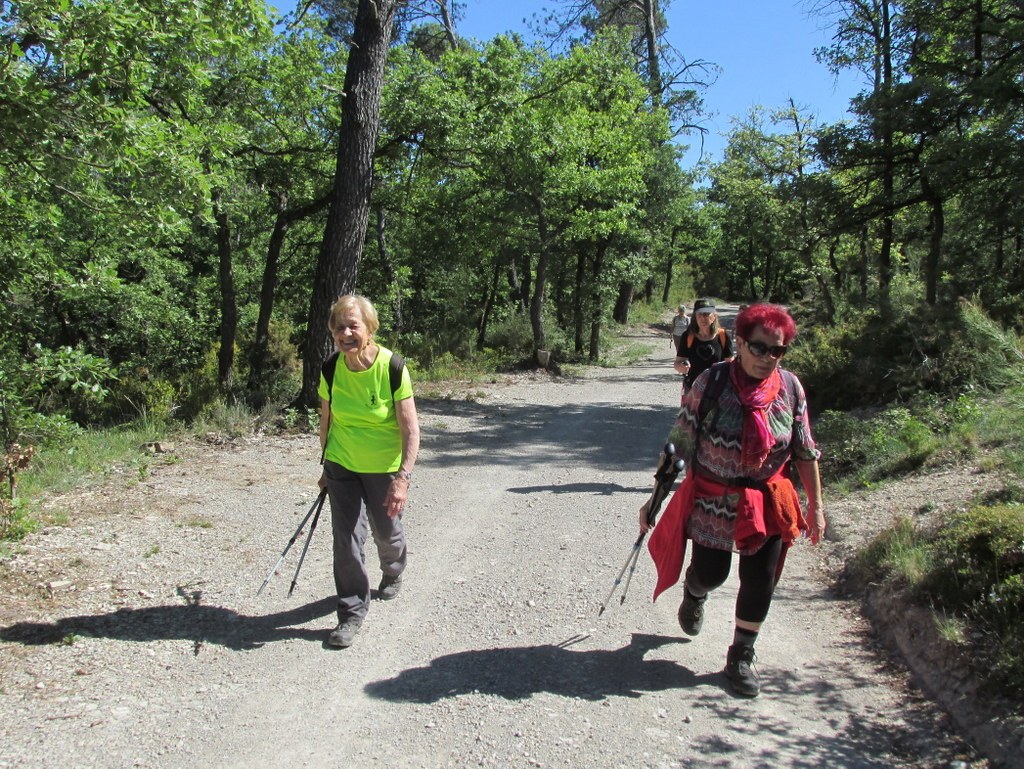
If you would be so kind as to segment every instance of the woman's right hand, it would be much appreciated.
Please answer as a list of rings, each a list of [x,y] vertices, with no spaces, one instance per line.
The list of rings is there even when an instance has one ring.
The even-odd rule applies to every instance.
[[[682,375],[686,375],[690,368],[690,364],[688,360],[689,359],[677,357],[674,364],[674,367],[677,372]]]
[[[639,508],[638,517],[639,528],[641,532],[647,532],[652,527],[648,522],[648,517],[650,502],[650,497],[648,500]]]
[[[318,485],[319,489],[323,490],[327,486],[327,482],[326,475],[325,471],[322,471],[321,475],[318,481]]]

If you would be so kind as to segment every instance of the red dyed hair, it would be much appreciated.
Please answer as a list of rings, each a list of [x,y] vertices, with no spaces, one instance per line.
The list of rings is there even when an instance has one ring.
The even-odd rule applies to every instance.
[[[781,332],[783,336],[783,344],[789,344],[797,334],[797,327],[795,321],[786,309],[782,305],[762,303],[750,305],[738,314],[735,321],[735,331],[737,336],[744,339],[759,325],[769,332]]]

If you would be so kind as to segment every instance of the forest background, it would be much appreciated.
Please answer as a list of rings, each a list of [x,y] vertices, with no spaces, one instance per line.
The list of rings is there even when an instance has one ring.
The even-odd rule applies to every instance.
[[[505,34],[480,43],[459,37],[459,5],[441,0],[316,0],[281,18],[261,1],[0,0],[0,425],[5,443],[3,535],[15,538],[33,523],[14,483],[76,452],[87,434],[161,430],[242,411],[298,422],[310,417],[320,364],[329,352],[325,311],[338,292],[356,290],[373,298],[381,314],[381,342],[404,353],[419,380],[554,361],[557,366],[603,362],[617,329],[699,295],[786,303],[796,312],[803,332],[787,362],[807,386],[832,475],[861,483],[994,447],[1007,478],[1004,496],[979,507],[975,519],[999,522],[981,555],[959,541],[945,544],[960,613],[982,623],[990,652],[1020,634],[1024,592],[1021,500],[1021,332],[1024,328],[1024,13],[1011,0],[823,0],[812,8],[833,33],[817,57],[833,73],[856,71],[864,83],[843,123],[820,123],[797,103],[767,105],[738,117],[721,160],[685,166],[682,145],[698,140],[715,66],[676,49],[667,40],[663,0],[560,0],[529,41]],[[1024,681],[1024,657],[1009,649],[998,664]],[[980,587],[955,576],[980,569],[997,575]]]

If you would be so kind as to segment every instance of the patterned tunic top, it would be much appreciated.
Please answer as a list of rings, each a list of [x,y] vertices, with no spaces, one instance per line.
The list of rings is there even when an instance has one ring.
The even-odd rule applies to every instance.
[[[817,460],[820,456],[812,438],[804,389],[795,375],[782,373],[782,386],[776,399],[768,408],[767,423],[775,443],[762,466],[754,471],[742,467],[742,430],[744,411],[725,369],[725,383],[719,395],[717,408],[707,415],[701,430],[698,453],[695,458],[700,403],[715,368],[701,374],[683,397],[681,407],[669,439],[676,446],[676,455],[686,460],[690,468],[699,467],[722,479],[743,477],[753,481],[764,481],[777,474],[791,458],[799,460]],[[736,511],[741,489],[730,489],[723,496],[710,498],[696,497],[688,518],[687,531],[689,538],[706,547],[724,550],[735,550]]]

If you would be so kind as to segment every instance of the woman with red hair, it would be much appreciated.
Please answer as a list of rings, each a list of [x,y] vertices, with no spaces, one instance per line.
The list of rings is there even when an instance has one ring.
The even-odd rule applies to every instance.
[[[755,303],[741,311],[734,323],[738,346],[736,359],[716,364],[699,376],[685,395],[669,440],[676,446],[676,456],[687,461],[687,473],[651,537],[649,548],[659,573],[654,598],[680,579],[687,541],[693,546],[678,617],[683,631],[692,637],[700,633],[707,594],[724,583],[730,571],[733,551],[739,554],[739,588],[736,602],[733,644],[729,647],[725,672],[734,692],[743,696],[758,696],[761,687],[754,666],[754,642],[767,615],[788,547],[803,531],[815,545],[826,531],[817,458],[821,456],[812,439],[804,389],[795,375],[780,368],[780,363],[798,328],[783,306]],[[788,470],[793,463],[807,496],[806,516]],[[640,530],[649,529],[646,504],[640,511]]]

